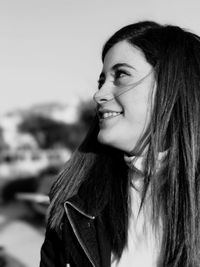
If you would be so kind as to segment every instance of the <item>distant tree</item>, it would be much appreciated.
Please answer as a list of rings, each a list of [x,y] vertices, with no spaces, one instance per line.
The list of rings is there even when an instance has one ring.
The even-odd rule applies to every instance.
[[[80,118],[77,122],[72,124],[68,124],[49,118],[45,117],[41,115],[31,115],[22,122],[19,127],[19,131],[23,132],[27,132],[33,135],[36,139],[38,143],[41,148],[50,148],[59,145],[64,146],[72,150],[74,150],[80,143],[83,139],[87,131],[94,116],[94,106],[91,100],[90,102],[85,102],[80,104],[79,108]]]
[[[69,125],[49,118],[44,117],[40,115],[35,115],[28,118],[27,118],[23,121],[19,127],[20,132],[27,132],[33,135],[36,139],[38,143],[41,148],[50,148],[58,144],[72,148],[73,145],[70,143],[69,138]]]

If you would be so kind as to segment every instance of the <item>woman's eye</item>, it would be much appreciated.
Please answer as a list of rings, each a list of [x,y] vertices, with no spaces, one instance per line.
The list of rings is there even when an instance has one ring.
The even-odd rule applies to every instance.
[[[115,79],[115,84],[118,85],[125,83],[126,83],[126,77],[127,79],[130,75],[125,71],[123,70],[117,70],[115,73],[114,77]]]
[[[126,72],[119,70],[115,72],[115,78],[120,78],[124,76],[125,74],[126,76]]]

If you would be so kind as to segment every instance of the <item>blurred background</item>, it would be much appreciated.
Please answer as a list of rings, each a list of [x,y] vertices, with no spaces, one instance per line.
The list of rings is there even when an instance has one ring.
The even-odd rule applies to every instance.
[[[0,0],[0,143],[0,267],[34,267],[39,266],[39,255],[45,232],[46,214],[48,206],[48,193],[53,182],[62,168],[83,139],[90,125],[95,112],[95,108],[92,97],[97,88],[98,76],[101,70],[101,50],[104,43],[110,35],[124,25],[141,20],[154,20],[158,22],[175,24],[200,34],[200,22],[199,18],[200,2],[196,0],[125,0],[121,1],[109,0]]]

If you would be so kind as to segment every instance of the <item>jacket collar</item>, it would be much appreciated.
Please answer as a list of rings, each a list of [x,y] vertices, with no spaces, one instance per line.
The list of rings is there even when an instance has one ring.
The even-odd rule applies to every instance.
[[[80,194],[77,194],[73,196],[72,197],[65,201],[64,205],[70,205],[72,207],[81,214],[86,217],[90,219],[95,219],[96,216],[92,212],[88,210],[85,203],[81,198],[79,195]]]

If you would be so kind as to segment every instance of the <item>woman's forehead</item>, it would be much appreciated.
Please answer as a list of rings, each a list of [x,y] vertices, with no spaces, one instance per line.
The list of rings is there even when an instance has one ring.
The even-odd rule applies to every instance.
[[[124,67],[128,67],[133,69],[134,70],[139,71],[141,68],[141,70],[145,69],[148,70],[153,67],[148,63],[144,54],[138,47],[132,45],[126,41],[121,41],[116,44],[108,50],[107,54],[105,56],[103,64],[103,72],[106,72],[113,69],[115,66],[124,65]]]

